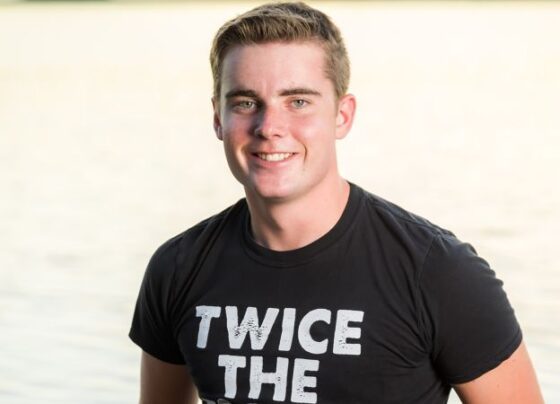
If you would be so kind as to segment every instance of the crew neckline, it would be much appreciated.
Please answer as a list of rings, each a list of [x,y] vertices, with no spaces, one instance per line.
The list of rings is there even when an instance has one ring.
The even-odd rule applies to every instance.
[[[248,206],[243,213],[243,247],[247,254],[253,259],[267,266],[282,267],[292,267],[301,265],[307,263],[342,237],[348,230],[353,223],[360,206],[363,199],[363,193],[358,186],[348,181],[350,189],[348,200],[341,216],[334,226],[326,233],[316,240],[305,246],[296,249],[284,251],[277,251],[262,246],[255,241],[251,233],[250,216]]]

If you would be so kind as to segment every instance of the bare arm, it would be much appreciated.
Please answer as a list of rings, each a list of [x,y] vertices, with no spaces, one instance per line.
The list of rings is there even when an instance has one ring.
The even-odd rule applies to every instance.
[[[506,360],[494,369],[469,382],[461,384],[455,385],[454,388],[461,399],[463,403],[470,404],[489,403],[498,404],[504,403],[511,404],[531,404],[544,403],[533,367],[526,348],[523,341],[516,351]]]
[[[197,390],[185,365],[178,365],[167,363],[156,358],[143,351],[141,359],[141,377],[140,404],[197,404]]]

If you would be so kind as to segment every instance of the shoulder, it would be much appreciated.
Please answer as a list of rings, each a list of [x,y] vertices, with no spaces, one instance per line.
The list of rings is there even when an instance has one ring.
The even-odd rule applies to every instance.
[[[169,239],[159,246],[153,254],[150,260],[146,271],[146,275],[152,278],[159,279],[165,278],[172,279],[175,274],[177,267],[180,267],[202,247],[207,243],[209,238],[224,225],[230,215],[235,214],[247,206],[243,198],[235,204],[214,215],[203,220],[191,227]]]
[[[487,262],[480,258],[472,245],[459,239],[452,231],[442,227],[419,215],[411,212],[398,205],[369,192],[364,191],[366,204],[370,212],[391,236],[399,239],[402,243],[414,245],[420,248],[423,258],[421,264],[421,271],[445,270],[452,273],[469,267],[488,267]]]
[[[440,226],[417,214],[411,212],[396,204],[367,191],[361,190],[365,213],[361,217],[362,222],[366,221],[365,230],[376,239],[390,262],[410,263],[410,266],[398,266],[402,268],[412,268],[413,278],[423,287],[437,294],[442,292],[440,288],[443,282],[455,282],[460,287],[474,278],[483,283],[487,282],[501,287],[501,281],[496,280],[494,271],[490,267],[487,261],[480,257],[472,245],[457,238],[453,232]]]
[[[420,267],[431,248],[434,241],[440,238],[451,240],[457,240],[453,232],[436,224],[422,216],[412,212],[388,200],[359,188],[362,195],[363,206],[361,210],[360,221],[364,224],[366,232],[381,244],[385,251],[409,255],[413,260],[416,267]]]
[[[454,236],[451,231],[437,225],[425,218],[404,208],[399,205],[370,192],[363,190],[366,207],[372,212],[384,223],[388,226],[397,227],[423,233],[427,235],[436,236],[440,235],[449,236]]]

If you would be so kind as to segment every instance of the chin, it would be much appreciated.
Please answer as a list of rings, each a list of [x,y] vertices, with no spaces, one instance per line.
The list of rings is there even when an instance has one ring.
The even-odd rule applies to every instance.
[[[249,187],[245,187],[246,191],[251,193],[255,197],[259,199],[268,201],[273,202],[280,202],[289,200],[294,198],[296,193],[295,191],[295,187],[291,186],[279,186],[269,185],[265,186],[253,184],[252,183]]]

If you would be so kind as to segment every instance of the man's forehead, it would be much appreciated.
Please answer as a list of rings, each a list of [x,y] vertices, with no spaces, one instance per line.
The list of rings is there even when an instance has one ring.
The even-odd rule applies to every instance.
[[[325,48],[319,40],[311,39],[303,39],[301,40],[274,40],[259,42],[243,43],[235,44],[229,47],[226,51],[225,57],[226,55],[233,51],[238,51],[244,49],[258,49],[265,50],[269,51],[277,49],[287,49],[295,47],[315,48],[322,51]]]
[[[306,41],[304,42],[272,42],[260,44],[238,45],[228,50],[224,58],[221,78],[222,94],[243,91],[257,91],[258,87],[273,85],[276,93],[320,93],[318,86],[325,85],[328,80],[325,70],[325,55],[323,47],[314,41]]]
[[[324,57],[325,53],[325,48],[318,40],[298,40],[296,41],[268,41],[264,42],[234,45],[228,49],[224,55],[224,61],[230,56],[235,54],[240,55],[249,54],[254,57],[258,55],[265,55],[281,53],[288,53],[293,52],[297,49],[303,49],[307,52],[315,53]]]

